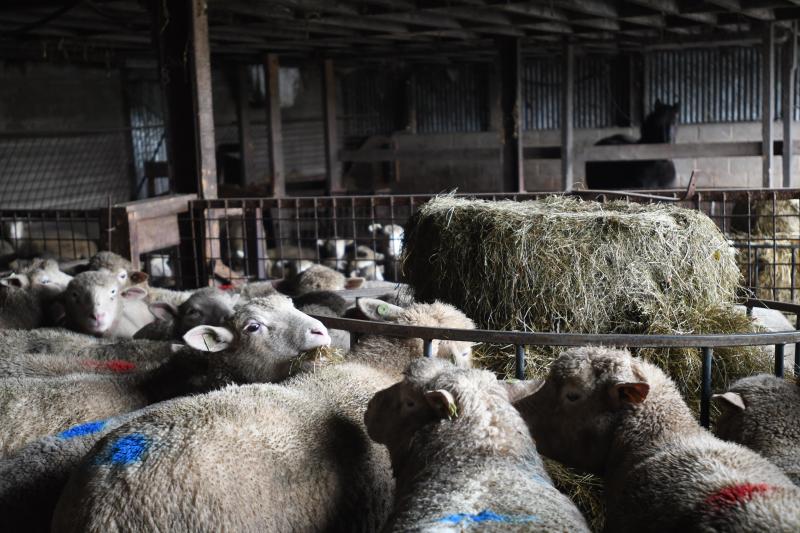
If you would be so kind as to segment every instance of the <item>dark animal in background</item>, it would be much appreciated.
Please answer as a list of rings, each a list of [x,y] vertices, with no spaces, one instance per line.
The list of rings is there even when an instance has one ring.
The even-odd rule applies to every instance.
[[[589,189],[671,188],[675,185],[676,171],[672,161],[664,158],[659,160],[609,161],[592,161],[586,163],[586,184]],[[657,100],[653,111],[646,118],[641,127],[641,138],[637,140],[625,135],[616,135],[602,139],[595,145],[614,145],[674,143],[677,120],[680,106],[679,101],[673,105],[665,104]]]

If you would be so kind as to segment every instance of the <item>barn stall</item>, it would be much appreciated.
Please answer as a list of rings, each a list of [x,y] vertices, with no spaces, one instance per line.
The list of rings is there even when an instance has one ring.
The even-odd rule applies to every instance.
[[[311,263],[333,264],[346,275],[390,282],[377,287],[389,289],[421,275],[398,251],[413,216],[436,196],[449,193],[484,200],[538,201],[554,195],[605,203],[621,199],[646,205],[667,204],[704,212],[736,251],[736,265],[743,278],[735,296],[753,306],[785,311],[794,320],[797,314],[800,222],[796,120],[799,120],[795,2],[483,1],[313,0],[170,2],[10,3],[0,8],[0,268],[19,268],[27,259],[42,255],[79,263],[100,250],[114,251],[149,273],[152,282],[188,289],[211,285],[230,287],[291,275]],[[725,375],[730,365],[721,352],[726,346],[776,345],[769,363],[782,376],[785,346],[800,342],[800,333],[761,334],[752,330],[549,331],[523,325],[517,333],[382,329],[340,319],[324,319],[327,325],[357,331],[425,337],[426,353],[435,339],[479,340],[498,347],[489,366],[500,373],[541,376],[542,360],[533,347],[615,343],[633,348],[694,349],[686,394],[699,400],[700,419],[706,427],[710,419],[710,396],[740,374],[763,370],[763,360]],[[591,164],[610,170],[619,162],[672,161],[675,176],[668,187],[620,193],[614,185],[588,187]],[[661,105],[680,105],[676,121],[662,138],[596,144],[611,137],[638,139],[648,116]],[[472,317],[487,330],[499,327],[479,316]]]

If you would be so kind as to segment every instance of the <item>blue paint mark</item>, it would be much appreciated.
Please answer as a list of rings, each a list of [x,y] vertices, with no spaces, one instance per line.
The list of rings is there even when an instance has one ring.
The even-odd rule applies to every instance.
[[[106,424],[106,420],[100,420],[86,423],[74,426],[58,434],[57,436],[63,439],[70,439],[95,433],[103,429]]]
[[[149,438],[139,432],[123,436],[112,443],[94,459],[96,464],[113,464],[126,466],[140,460],[149,447],[151,442]]]
[[[460,524],[465,522],[472,523],[496,522],[516,524],[521,523],[526,523],[539,521],[539,517],[535,515],[525,515],[517,516],[501,515],[486,509],[477,514],[460,513],[446,516],[438,520],[439,523]]]

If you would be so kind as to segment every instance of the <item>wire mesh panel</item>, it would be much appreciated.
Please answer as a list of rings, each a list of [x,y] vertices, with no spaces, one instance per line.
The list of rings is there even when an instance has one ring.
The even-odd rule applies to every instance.
[[[103,210],[0,210],[0,268],[7,269],[13,260],[37,257],[47,257],[65,261],[89,258],[97,252],[100,242],[100,219]]]

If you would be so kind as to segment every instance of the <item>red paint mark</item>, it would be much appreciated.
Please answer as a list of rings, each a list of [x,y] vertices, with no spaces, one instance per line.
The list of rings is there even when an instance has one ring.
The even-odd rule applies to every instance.
[[[750,501],[756,494],[765,493],[772,489],[770,486],[764,483],[755,484],[749,483],[729,486],[719,490],[706,497],[704,503],[714,511],[717,511],[732,507],[738,504]]]
[[[98,360],[84,360],[80,363],[86,367],[93,370],[107,370],[116,373],[121,373],[130,372],[136,369],[136,365],[130,361],[122,360],[96,361]]]
[[[218,286],[219,289],[224,291],[228,291],[233,289],[234,287],[234,285],[229,283],[230,284],[222,284]]]

